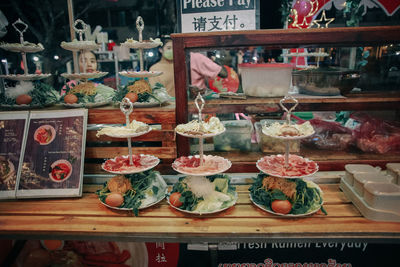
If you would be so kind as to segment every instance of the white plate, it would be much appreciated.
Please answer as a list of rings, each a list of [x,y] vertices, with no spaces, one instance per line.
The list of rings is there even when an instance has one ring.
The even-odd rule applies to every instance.
[[[120,74],[119,75],[127,77],[138,78],[143,77],[154,77],[159,76],[164,73],[161,71],[141,71],[137,72],[135,71],[131,72],[123,71],[118,73]]]
[[[121,43],[121,47],[122,46],[134,49],[149,49],[157,47],[162,45],[162,42],[157,42],[153,41],[143,42],[136,41],[134,42],[127,42]]]
[[[137,132],[130,134],[103,134],[108,136],[110,137],[117,138],[132,138],[136,137],[149,133],[152,129],[150,126],[149,129],[146,131],[141,132]]]
[[[321,204],[317,209],[313,210],[310,211],[304,214],[287,214],[277,213],[273,211],[268,209],[266,206],[256,203],[253,199],[251,193],[249,195],[252,203],[259,208],[267,212],[272,214],[290,218],[301,217],[307,216],[317,212],[320,210],[323,204],[323,201]],[[313,184],[320,192],[321,196],[322,195],[322,191],[319,186],[314,183],[315,182],[307,181]]]
[[[70,108],[90,108],[97,107],[109,104],[111,103],[111,100],[107,100],[109,101],[99,102],[95,102],[81,103],[77,103],[71,104],[63,103],[64,106]]]
[[[94,72],[92,73],[62,73],[61,76],[67,79],[73,80],[76,79],[83,79],[98,78],[102,77],[108,74],[108,72]]]
[[[279,156],[283,156],[284,158],[284,155],[277,154],[279,155],[266,156],[262,158],[259,159],[256,163],[256,167],[262,172],[268,175],[269,175],[281,178],[304,178],[312,175],[316,173],[319,169],[319,167],[317,163],[316,165],[316,169],[314,172],[300,176],[285,176],[279,175],[272,173],[265,169],[259,166],[259,163],[263,158],[268,157]],[[313,162],[313,161],[306,158],[300,157],[302,158],[308,162]]]
[[[152,155],[147,155],[141,154],[139,155],[144,156],[152,158],[156,160],[156,161],[157,162],[152,165],[145,167],[139,168],[136,170],[115,171],[112,171],[104,169],[105,162],[101,165],[102,169],[110,173],[117,174],[130,174],[142,172],[149,170],[155,167],[159,164],[160,160],[160,159]],[[114,158],[106,161],[115,161],[116,158],[122,156],[118,156]],[[122,157],[127,158],[130,157],[127,155],[123,155]]]
[[[198,134],[189,134],[177,131],[175,132],[178,134],[186,137],[193,138],[207,138],[216,136],[221,134],[225,132],[226,130],[226,128],[223,129],[225,130],[215,133]]]
[[[227,166],[225,168],[213,171],[198,173],[199,172],[194,173],[186,170],[185,171],[181,170],[178,170],[178,169],[174,167],[174,164],[178,159],[175,160],[173,164],[172,162],[172,168],[177,172],[188,175],[193,176],[209,176],[225,172],[226,171],[230,168],[231,168],[232,164],[230,160],[224,158],[219,156],[214,156],[212,157],[217,157],[223,159],[226,164],[227,162]],[[200,157],[199,155],[195,155],[194,157],[198,158]],[[188,158],[192,158],[193,156],[188,156]],[[195,169],[197,168],[192,168]]]
[[[100,45],[95,43],[94,41],[76,41],[76,40],[72,42],[62,42],[61,45],[62,48],[68,50],[72,51],[87,50],[96,50],[100,48]]]
[[[51,76],[51,74],[26,74],[28,75],[22,74],[18,74],[14,75],[0,75],[0,78],[3,78],[11,80],[20,81],[24,81],[39,80],[47,78]]]
[[[190,211],[181,209],[172,205],[169,200],[169,196],[167,197],[167,201],[170,206],[175,209],[182,212],[190,214],[201,215],[213,214],[216,213],[221,212],[230,208],[235,205],[238,197],[237,192],[235,192],[234,196],[234,200],[232,201],[232,205],[229,206],[221,209],[216,209],[218,210],[204,212]]]
[[[28,105],[24,104],[18,105],[17,104],[13,105],[0,104],[0,107],[6,109],[12,109],[21,110],[34,109],[46,107],[56,104],[56,102],[52,102],[45,105]]]
[[[2,43],[4,44],[0,44],[0,48],[4,49],[5,50],[13,52],[17,52],[22,53],[20,52],[29,53],[35,53],[44,50],[44,47],[40,44],[21,45],[20,43]]]
[[[153,202],[146,205],[142,205],[139,208],[139,210],[147,208],[155,205],[162,201],[165,197],[167,193],[168,189],[166,187],[165,192],[165,194],[161,196],[156,200]],[[101,203],[102,204],[107,207],[111,209],[120,210],[122,210],[129,211],[133,209],[129,208],[122,208],[110,206],[107,204],[103,202],[99,199]]]
[[[160,106],[168,102],[169,101],[164,101],[160,103],[161,102],[156,101],[154,102],[137,102],[133,103],[133,107],[138,107],[142,108],[149,107],[153,107]]]
[[[292,136],[285,136],[271,135],[266,133],[264,128],[262,131],[262,132],[264,135],[274,138],[284,140],[297,140],[306,138],[311,136],[316,133],[315,132],[314,130],[311,134],[306,135]]]

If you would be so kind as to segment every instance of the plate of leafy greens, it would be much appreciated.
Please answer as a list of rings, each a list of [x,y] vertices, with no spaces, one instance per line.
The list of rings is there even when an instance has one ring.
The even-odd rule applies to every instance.
[[[323,206],[323,193],[317,184],[311,181],[297,178],[291,179],[269,176],[261,172],[254,180],[254,183],[249,187],[251,201],[259,208],[269,213],[287,217],[298,217],[310,215],[320,210],[326,214],[327,214]]]
[[[230,177],[225,174],[216,174],[218,175],[206,176],[192,176],[180,177],[178,182],[173,187],[167,199],[171,207],[182,212],[200,215],[216,213],[227,209],[235,205],[237,198],[236,188],[230,185]]]
[[[156,204],[163,200],[167,192],[167,185],[159,172],[151,170],[139,173],[113,176],[109,181],[105,182],[102,189],[96,191],[97,194],[101,203],[107,207],[112,209],[121,210],[133,211],[136,217],[138,216],[139,210],[147,208]]]

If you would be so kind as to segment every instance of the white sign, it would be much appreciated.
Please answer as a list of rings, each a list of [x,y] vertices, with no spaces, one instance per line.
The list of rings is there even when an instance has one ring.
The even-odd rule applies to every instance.
[[[257,29],[257,21],[258,17],[257,15],[259,7],[259,0],[178,0],[178,8],[180,17],[181,33],[194,32],[208,32],[238,30],[252,30]]]

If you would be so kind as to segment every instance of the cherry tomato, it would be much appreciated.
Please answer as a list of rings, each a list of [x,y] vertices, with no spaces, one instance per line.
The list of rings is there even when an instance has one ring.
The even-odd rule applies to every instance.
[[[73,104],[78,102],[78,97],[76,95],[72,94],[67,94],[64,98],[64,102],[68,104]]]
[[[275,200],[271,202],[271,207],[274,212],[283,214],[287,214],[291,211],[292,207],[292,204],[288,201],[290,200]]]
[[[126,94],[125,97],[129,99],[132,103],[135,103],[138,99],[138,95],[136,93],[130,92]]]
[[[179,207],[183,205],[183,203],[178,199],[181,197],[181,193],[177,192],[175,192],[170,195],[169,200],[172,205],[176,207]]]

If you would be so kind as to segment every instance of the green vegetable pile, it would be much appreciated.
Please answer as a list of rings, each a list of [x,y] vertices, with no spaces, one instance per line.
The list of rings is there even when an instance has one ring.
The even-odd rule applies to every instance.
[[[120,206],[118,208],[130,209],[134,212],[135,216],[138,216],[139,210],[143,200],[149,193],[155,196],[158,195],[160,188],[154,183],[159,172],[151,170],[143,172],[134,174],[128,174],[124,176],[131,182],[132,189],[123,194],[124,199],[124,203]],[[111,193],[107,187],[107,182],[105,182],[102,189],[95,191],[99,198],[104,204],[107,196]]]
[[[115,95],[115,90],[112,88],[99,83],[97,84],[96,85],[96,93],[93,95],[88,95],[80,93],[74,93],[78,98],[77,104],[88,103],[97,103],[111,101],[112,99]],[[66,93],[61,97],[60,101],[64,104],[64,98],[70,91],[73,87],[70,87],[67,83],[66,85]]]
[[[34,107],[44,107],[53,104],[57,103],[60,97],[59,98],[59,93],[51,86],[45,83],[38,81],[37,81],[32,82],[33,86],[34,86],[33,90],[28,93],[32,98],[32,102],[27,106]],[[3,93],[0,96],[0,104],[5,105],[11,105],[9,106],[17,105],[16,100],[15,98],[10,98],[6,97]]]
[[[134,84],[134,82],[131,82],[124,86],[119,86],[119,89],[117,90],[115,95],[113,99],[114,102],[121,102],[125,95],[129,92],[128,87],[129,86]],[[149,102],[153,99],[160,104],[162,104],[162,101],[156,97],[154,93],[144,92],[138,94],[138,98],[137,102],[141,103],[145,102]],[[157,82],[153,88],[152,87],[153,92],[157,90],[164,88],[163,84],[158,83]]]
[[[267,176],[263,173],[259,173],[257,177],[253,178],[254,182],[249,189],[251,196],[254,202],[265,207],[268,210],[272,211],[271,204],[274,200],[289,200],[292,205],[292,209],[289,214],[299,215],[314,211],[320,208],[323,213],[327,214],[322,205],[323,201],[320,190],[317,188],[306,182],[301,179],[296,178],[294,179],[289,179],[290,182],[296,183],[296,194],[294,199],[289,199],[280,189],[266,190],[263,186],[263,179]]]
[[[178,200],[184,204],[178,208],[180,209],[190,211],[202,210],[212,211],[214,210],[208,210],[204,206],[200,207],[198,206],[207,201],[202,197],[198,197],[190,191],[185,181],[185,177],[180,177],[178,182],[174,185],[171,194],[175,192],[181,193],[181,196]],[[218,175],[206,176],[215,186],[215,191],[225,194],[230,197],[225,200],[222,200],[223,202],[219,208],[222,209],[231,206],[233,202],[236,188],[230,184],[230,176],[223,174],[216,174]],[[206,200],[209,201],[222,201],[217,199]]]

